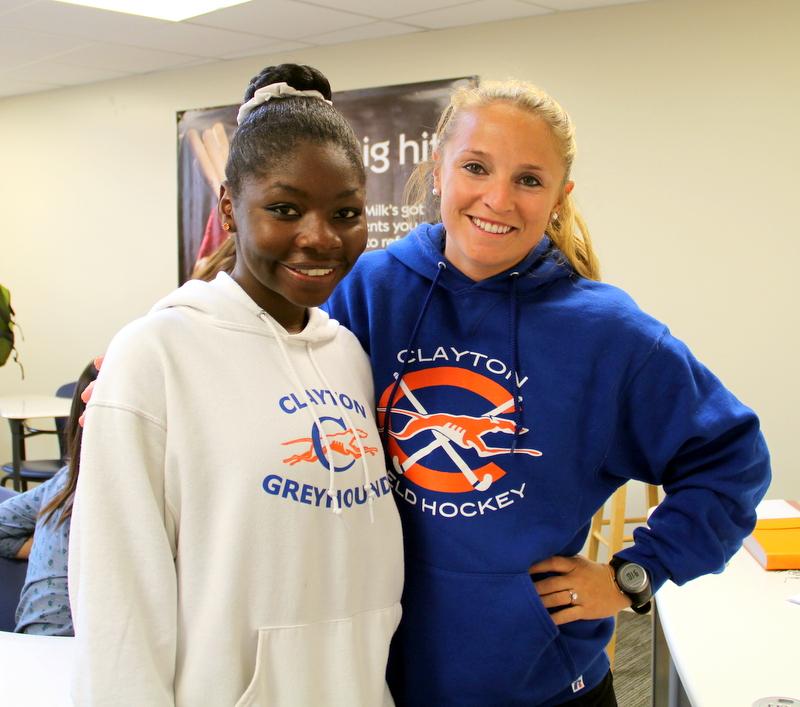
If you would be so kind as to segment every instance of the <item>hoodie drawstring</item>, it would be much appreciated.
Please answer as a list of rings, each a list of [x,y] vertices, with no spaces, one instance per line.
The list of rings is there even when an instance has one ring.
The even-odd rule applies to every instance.
[[[518,440],[522,433],[524,417],[524,403],[519,387],[519,352],[518,337],[519,319],[518,284],[520,273],[515,271],[509,274],[511,283],[509,294],[509,350],[512,367],[512,377],[514,409],[514,422],[515,426],[510,453],[514,453],[518,444]],[[397,392],[409,364],[410,353],[413,349],[419,329],[439,280],[447,266],[445,262],[439,260],[437,264],[438,270],[432,282],[418,316],[406,348],[407,355],[399,372],[396,376],[385,408],[383,424],[381,428],[381,434],[384,444],[388,449],[388,439],[391,429],[391,416]]]
[[[391,416],[394,400],[404,374],[407,369],[410,355],[417,337],[418,331],[430,302],[441,275],[448,265],[443,261],[438,261],[437,266],[438,270],[432,282],[412,331],[406,350],[407,354],[399,373],[396,377],[388,399],[385,411],[381,434],[385,446],[388,450],[388,436],[391,430]]]
[[[518,338],[518,326],[519,310],[517,294],[517,286],[519,278],[519,272],[513,272],[509,275],[511,279],[510,298],[510,348],[512,364],[512,379],[514,402],[514,418],[515,426],[511,449],[511,454],[515,452],[522,428],[523,416],[523,399],[519,389],[519,361]]]
[[[326,446],[329,452],[330,458],[328,463],[329,483],[327,494],[331,502],[333,514],[341,514],[342,510],[335,493],[335,475],[333,461],[333,449],[327,434],[322,425],[317,415],[313,405],[308,405],[307,409],[311,415],[318,430],[324,436]],[[260,319],[268,324],[272,331],[290,375],[293,384],[298,394],[303,397],[304,388],[297,372],[286,350],[283,339],[268,313],[263,310],[258,315]],[[307,351],[311,351],[308,344]]]
[[[351,431],[358,447],[361,457],[361,463],[364,481],[363,487],[366,494],[370,519],[370,523],[374,525],[374,498],[376,498],[376,493],[371,483],[367,461],[367,456],[360,437],[346,408],[342,408],[342,413],[348,427]],[[308,355],[314,370],[323,383],[326,388],[332,389],[322,370],[318,365],[313,354],[310,343],[307,343],[306,347]],[[329,462],[331,482],[330,480],[331,488],[328,490],[330,495],[333,483],[333,457],[334,451],[328,446],[330,457]]]

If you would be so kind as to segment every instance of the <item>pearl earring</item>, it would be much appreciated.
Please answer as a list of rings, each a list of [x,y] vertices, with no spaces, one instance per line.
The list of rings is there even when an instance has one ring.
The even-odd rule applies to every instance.
[[[437,188],[435,187],[434,186],[431,190],[431,194],[435,197],[439,196],[439,192]]]

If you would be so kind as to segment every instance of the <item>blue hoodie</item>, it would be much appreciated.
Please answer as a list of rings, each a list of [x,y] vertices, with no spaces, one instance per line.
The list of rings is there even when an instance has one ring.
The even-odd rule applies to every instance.
[[[365,254],[326,305],[333,316],[354,332],[371,358],[380,423],[391,422],[384,431],[390,477],[402,517],[406,552],[404,615],[390,654],[389,682],[398,705],[556,705],[581,696],[600,682],[610,667],[604,649],[613,629],[613,619],[577,621],[556,627],[527,574],[530,565],[551,556],[578,554],[587,537],[591,517],[616,488],[631,478],[662,486],[667,496],[621,556],[646,566],[655,590],[668,579],[680,584],[705,573],[720,571],[755,524],[754,507],[766,491],[770,476],[768,454],[755,414],[743,405],[659,322],[642,312],[620,289],[578,277],[546,237],[516,268],[480,282],[474,282],[444,260],[442,226],[424,224],[386,250]]]

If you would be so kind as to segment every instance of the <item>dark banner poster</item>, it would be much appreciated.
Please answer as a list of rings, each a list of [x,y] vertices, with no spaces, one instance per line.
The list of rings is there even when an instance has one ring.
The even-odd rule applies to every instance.
[[[368,249],[382,248],[405,234],[427,217],[420,207],[408,207],[403,204],[402,194],[404,186],[415,165],[430,158],[436,139],[434,129],[439,116],[448,103],[450,94],[456,86],[475,82],[474,78],[455,79],[346,91],[333,94],[333,102],[352,125],[361,143],[367,178]],[[229,139],[235,128],[238,105],[188,111],[178,113],[179,283],[188,280],[198,261],[211,255],[227,237],[215,212],[220,183],[224,180],[224,167],[228,152]]]

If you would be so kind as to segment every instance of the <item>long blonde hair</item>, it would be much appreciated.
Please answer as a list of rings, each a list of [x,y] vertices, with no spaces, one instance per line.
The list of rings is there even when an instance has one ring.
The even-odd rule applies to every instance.
[[[229,274],[233,271],[236,261],[235,242],[232,236],[228,236],[217,249],[210,255],[198,261],[195,265],[191,275],[189,279],[197,279],[207,281],[213,280],[219,271],[224,271]]]
[[[450,102],[439,119],[436,131],[438,151],[442,149],[450,137],[456,117],[462,110],[486,105],[500,101],[507,102],[540,118],[549,125],[565,166],[564,185],[569,178],[576,151],[574,127],[566,111],[547,93],[532,83],[516,80],[482,82],[476,86],[463,86],[456,89],[451,96]],[[549,222],[545,233],[564,255],[577,273],[586,278],[596,280],[600,279],[599,261],[593,249],[589,231],[570,194],[565,194],[558,212],[558,219]],[[434,159],[418,164],[405,186],[404,198],[408,204],[424,204],[426,214],[432,215],[431,220],[440,220],[439,205],[431,193],[433,169],[436,163]]]

